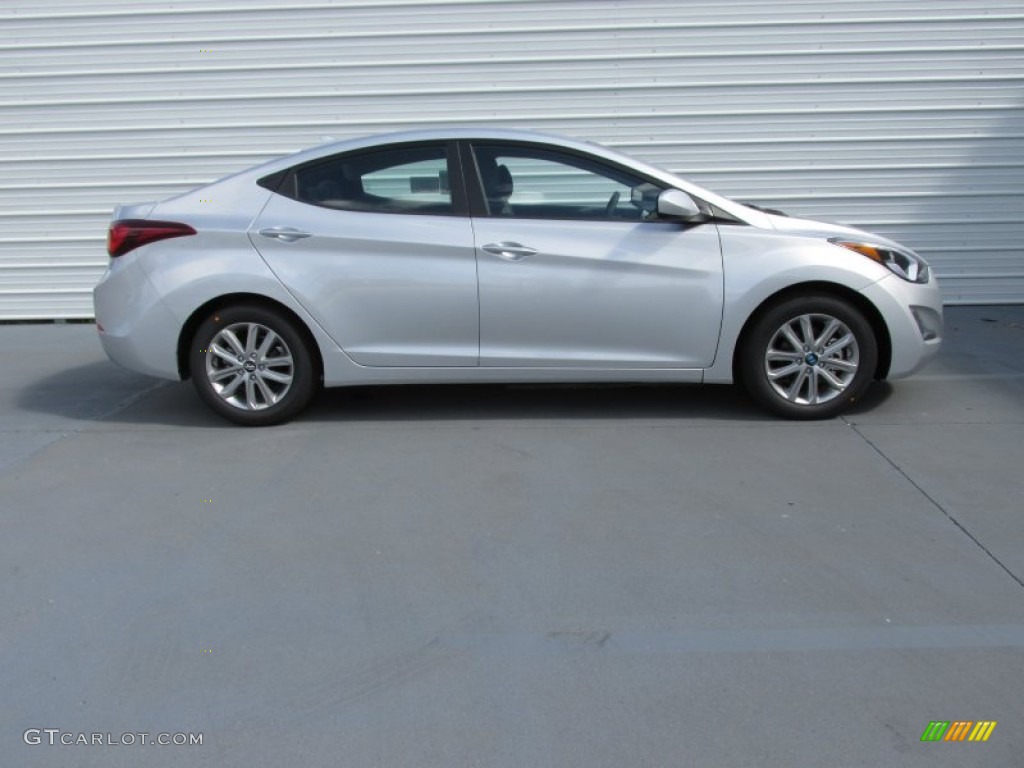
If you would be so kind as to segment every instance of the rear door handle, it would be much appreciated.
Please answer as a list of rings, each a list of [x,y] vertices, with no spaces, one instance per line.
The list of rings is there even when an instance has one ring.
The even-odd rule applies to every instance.
[[[482,250],[489,253],[510,261],[517,261],[530,256],[537,254],[538,250],[534,248],[522,245],[516,242],[499,242],[497,243],[490,243],[482,246]]]
[[[272,227],[259,230],[258,234],[265,237],[278,240],[285,242],[294,242],[300,239],[306,238],[311,236],[311,234],[291,227]]]

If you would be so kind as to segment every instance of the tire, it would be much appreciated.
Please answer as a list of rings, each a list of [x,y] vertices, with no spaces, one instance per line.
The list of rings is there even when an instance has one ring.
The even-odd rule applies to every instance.
[[[741,351],[739,377],[751,396],[760,404],[779,415],[792,419],[823,419],[837,416],[861,397],[873,378],[878,358],[878,345],[870,324],[861,312],[848,301],[828,295],[804,295],[784,300],[770,308],[755,320]]]
[[[249,426],[268,426],[289,421],[307,406],[316,392],[318,382],[309,345],[292,321],[276,310],[256,305],[238,305],[217,310],[201,323],[194,336],[189,355],[189,370],[199,396],[214,412],[234,423]]]

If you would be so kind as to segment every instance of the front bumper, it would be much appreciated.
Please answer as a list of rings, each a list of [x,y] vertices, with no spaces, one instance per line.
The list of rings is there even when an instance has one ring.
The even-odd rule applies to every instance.
[[[943,332],[942,301],[937,281],[933,276],[926,284],[915,284],[891,275],[863,289],[862,293],[880,312],[889,331],[891,347],[891,360],[887,378],[894,379],[909,376],[923,366],[937,354],[942,344]]]

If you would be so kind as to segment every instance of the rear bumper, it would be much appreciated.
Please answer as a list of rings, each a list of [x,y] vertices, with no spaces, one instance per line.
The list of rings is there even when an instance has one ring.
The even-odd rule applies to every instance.
[[[115,260],[94,289],[94,304],[100,340],[105,352],[112,361],[129,369],[161,378],[176,380],[180,379],[177,363],[177,340],[181,325],[159,297],[135,259],[122,257],[125,261]]]

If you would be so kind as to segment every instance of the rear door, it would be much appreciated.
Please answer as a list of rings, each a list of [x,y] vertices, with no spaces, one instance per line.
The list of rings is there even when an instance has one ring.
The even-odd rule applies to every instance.
[[[366,366],[474,366],[478,364],[478,301],[474,242],[454,144],[440,143],[386,146],[340,155],[292,169],[249,230],[250,239],[279,279],[352,359]]]

